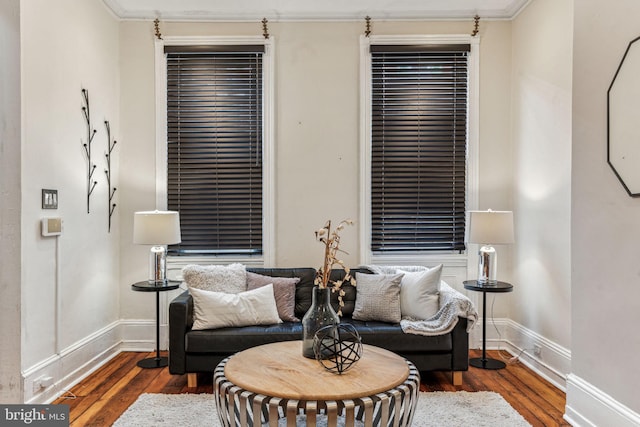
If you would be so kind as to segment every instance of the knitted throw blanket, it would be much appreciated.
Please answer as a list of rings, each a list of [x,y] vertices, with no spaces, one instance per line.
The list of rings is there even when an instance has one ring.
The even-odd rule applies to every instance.
[[[475,324],[478,318],[478,314],[471,300],[450,286],[445,282],[441,280],[439,295],[439,311],[432,317],[425,320],[417,320],[406,317],[403,318],[400,323],[403,332],[407,333],[430,336],[441,335],[448,333],[455,327],[458,322],[460,317],[467,319],[467,333],[471,330]],[[416,266],[383,266],[367,265],[363,267],[376,274],[395,274],[398,269],[409,272],[426,270],[426,267]]]

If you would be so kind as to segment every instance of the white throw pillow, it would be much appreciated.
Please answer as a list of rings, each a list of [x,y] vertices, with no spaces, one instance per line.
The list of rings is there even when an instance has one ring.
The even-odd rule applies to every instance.
[[[270,284],[256,289],[235,294],[202,290],[195,288],[189,288],[194,302],[194,319],[193,330],[213,329],[217,328],[272,324],[282,323],[278,313],[272,285]]]
[[[247,290],[246,266],[237,263],[228,265],[209,265],[205,266],[197,265],[188,265],[183,268],[182,273],[184,281],[189,288],[196,288],[210,291],[230,293],[239,293]]]
[[[404,273],[401,283],[400,293],[401,311],[403,318],[407,317],[417,320],[425,320],[430,318],[438,312],[439,308],[439,293],[442,268],[442,264],[426,271],[410,272],[397,271]]]

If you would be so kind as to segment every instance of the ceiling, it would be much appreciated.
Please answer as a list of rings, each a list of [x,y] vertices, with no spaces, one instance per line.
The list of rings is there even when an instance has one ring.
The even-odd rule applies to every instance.
[[[528,4],[529,0],[102,0],[120,19],[152,19],[198,21],[251,21],[260,20],[265,17],[271,21],[314,20],[360,20],[369,15],[372,19],[385,20],[471,19],[476,13],[483,19],[511,19]]]

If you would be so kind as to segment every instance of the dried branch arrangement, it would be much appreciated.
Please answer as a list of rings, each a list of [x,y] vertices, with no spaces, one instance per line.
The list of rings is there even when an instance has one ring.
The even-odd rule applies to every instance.
[[[346,252],[340,249],[340,232],[348,225],[353,225],[353,221],[349,219],[340,222],[333,232],[331,226],[331,220],[328,220],[324,226],[315,232],[316,240],[324,244],[325,248],[324,253],[324,264],[317,270],[314,284],[321,288],[326,288],[330,283],[332,286],[332,292],[338,292],[338,296],[340,307],[337,314],[341,316],[341,310],[344,305],[343,298],[345,292],[341,288],[343,283],[348,282],[355,286],[356,284],[355,279],[350,275],[350,270],[338,256],[339,252],[346,254]],[[345,275],[341,280],[331,280],[331,271],[336,264],[344,269]]]

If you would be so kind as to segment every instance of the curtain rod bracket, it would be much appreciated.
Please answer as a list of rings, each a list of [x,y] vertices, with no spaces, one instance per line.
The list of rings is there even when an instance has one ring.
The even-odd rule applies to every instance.
[[[366,25],[365,30],[365,36],[368,37],[370,36],[371,32],[371,17],[366,15],[365,20]]]
[[[268,30],[268,25],[267,27],[268,21],[266,17],[261,21],[263,30],[263,36],[265,39],[269,39],[270,36]]]
[[[157,17],[154,21],[154,23],[155,35],[158,40],[162,40],[162,36],[160,31],[159,24],[160,22],[158,18]]]
[[[480,17],[477,13],[474,17],[474,28],[471,34],[472,37],[478,36],[477,35],[479,31],[479,27]]]

